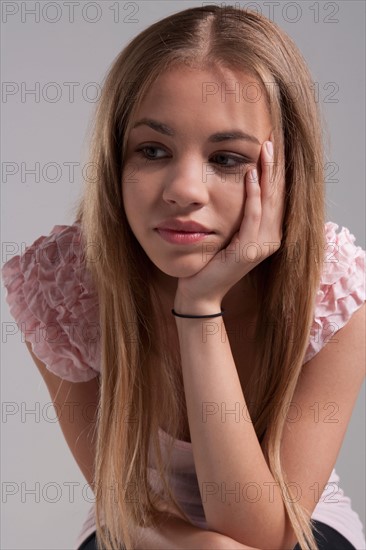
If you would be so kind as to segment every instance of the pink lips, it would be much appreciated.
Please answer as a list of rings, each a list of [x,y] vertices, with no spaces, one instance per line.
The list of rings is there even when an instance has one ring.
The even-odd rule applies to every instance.
[[[175,244],[191,244],[197,242],[210,235],[212,233],[200,232],[187,232],[177,231],[169,229],[165,229],[157,228],[156,230],[161,237],[168,242]]]
[[[194,220],[187,220],[175,218],[169,218],[159,224],[155,229],[162,238],[166,241],[175,244],[191,244],[199,241],[213,233],[212,231]]]
[[[158,224],[156,228],[158,229],[179,231],[183,232],[200,233],[213,233],[210,229],[193,220],[186,220],[175,218],[169,218]]]

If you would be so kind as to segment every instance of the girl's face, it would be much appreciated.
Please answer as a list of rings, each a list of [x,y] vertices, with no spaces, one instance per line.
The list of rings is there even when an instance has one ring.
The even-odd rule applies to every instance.
[[[166,275],[176,278],[194,275],[204,267],[214,254],[229,244],[232,237],[239,228],[244,214],[245,192],[244,176],[248,169],[256,166],[260,177],[261,172],[259,164],[261,145],[270,137],[272,126],[263,91],[258,82],[244,73],[219,68],[208,71],[193,70],[184,65],[160,75],[146,96],[132,122],[132,129],[128,138],[122,177],[122,193],[125,211],[130,227],[145,252],[158,269],[157,274],[164,282]],[[166,241],[155,228],[169,218],[197,222],[212,232],[199,241],[184,244]]]

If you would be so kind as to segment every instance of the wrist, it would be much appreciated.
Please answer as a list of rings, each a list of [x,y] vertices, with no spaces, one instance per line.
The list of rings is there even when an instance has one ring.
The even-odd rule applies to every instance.
[[[180,314],[185,315],[213,315],[221,312],[222,310],[221,303],[218,301],[196,301],[194,302],[181,299],[175,299],[173,307],[174,311]]]

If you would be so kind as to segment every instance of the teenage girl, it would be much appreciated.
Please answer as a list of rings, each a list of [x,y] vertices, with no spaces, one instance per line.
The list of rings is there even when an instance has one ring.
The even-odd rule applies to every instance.
[[[68,399],[81,404],[72,424],[59,417],[65,437],[96,499],[78,540],[80,550],[101,548],[156,549],[218,548],[351,550],[365,548],[361,522],[340,489],[334,499],[325,499],[329,486],[339,481],[334,468],[364,376],[365,350],[364,330],[365,318],[364,253],[349,230],[325,221],[322,129],[309,71],[297,47],[275,23],[251,11],[210,6],[188,9],[158,21],[135,37],[116,58],[107,76],[97,110],[90,152],[92,167],[72,226],[58,226],[2,268],[11,311],[27,336],[28,348],[60,410]],[[57,328],[57,336],[36,338],[34,329]],[[93,415],[82,415],[85,403],[91,404]]]

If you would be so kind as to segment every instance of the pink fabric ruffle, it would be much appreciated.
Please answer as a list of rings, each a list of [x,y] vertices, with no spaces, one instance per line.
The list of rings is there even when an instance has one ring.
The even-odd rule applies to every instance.
[[[19,256],[15,256],[5,263],[2,269],[2,276],[7,292],[6,300],[10,308],[10,312],[24,336],[31,344],[34,352],[50,371],[62,378],[74,382],[85,382],[100,374],[101,343],[98,296],[88,271],[83,264],[83,253],[80,240],[80,225],[76,223],[70,226],[56,224],[47,237],[41,236]],[[314,318],[309,337],[309,344],[303,362],[309,361],[333,337],[335,332],[345,325],[351,316],[365,302],[365,250],[354,244],[355,238],[345,226],[337,234],[338,225],[328,221],[325,225],[325,232],[328,245],[324,253],[324,261],[321,282],[316,298]]]
[[[309,345],[305,355],[304,362],[309,361],[326,344],[336,340],[335,333],[345,325],[352,315],[366,301],[365,268],[365,251],[360,247],[355,245],[355,237],[346,227],[342,227],[339,233],[335,233],[339,227],[336,223],[328,222],[324,225],[327,244],[324,254],[323,270],[319,289],[316,296],[314,321],[311,328]]]
[[[31,342],[34,353],[42,361],[51,372],[68,381],[77,382],[89,381],[100,373],[100,330],[98,297],[89,273],[81,261],[83,256],[81,249],[79,223],[69,226],[55,225],[48,236],[41,236],[19,256],[15,256],[5,263],[2,269],[2,276],[7,292],[6,300],[10,308],[10,312],[27,341]]]

